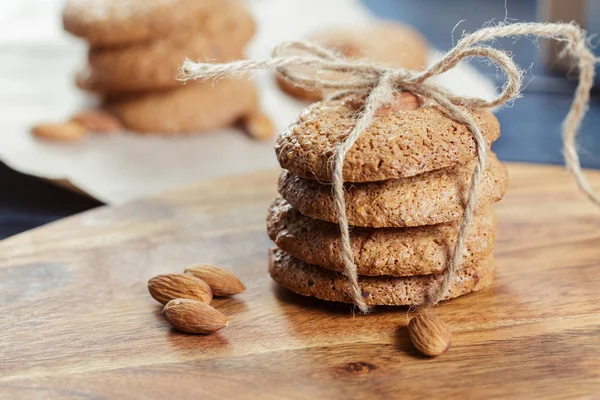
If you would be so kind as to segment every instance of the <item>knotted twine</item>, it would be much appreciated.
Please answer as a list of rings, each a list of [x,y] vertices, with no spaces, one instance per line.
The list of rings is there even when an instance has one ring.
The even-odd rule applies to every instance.
[[[266,69],[275,69],[287,79],[302,88],[343,91],[341,94],[356,93],[368,95],[362,112],[356,115],[356,124],[346,138],[336,146],[332,176],[334,201],[341,238],[345,275],[349,278],[352,299],[362,312],[369,310],[361,293],[350,238],[344,195],[343,165],[346,154],[357,140],[373,122],[377,109],[391,103],[394,92],[407,91],[440,106],[450,118],[467,127],[475,140],[477,158],[454,248],[439,285],[432,287],[421,307],[431,307],[445,298],[459,268],[461,256],[473,217],[486,160],[487,146],[479,127],[468,110],[490,108],[502,105],[520,96],[523,74],[506,52],[481,44],[503,37],[531,36],[553,39],[565,43],[564,54],[569,54],[578,62],[579,80],[571,107],[563,123],[563,148],[566,164],[581,191],[594,203],[600,205],[600,195],[592,189],[582,171],[576,148],[575,139],[583,117],[587,111],[594,74],[595,57],[586,44],[586,33],[575,24],[557,23],[517,23],[483,28],[462,38],[455,47],[424,71],[418,71],[380,66],[371,62],[348,60],[329,50],[310,43],[295,41],[283,43],[275,48],[271,58],[258,61],[244,60],[223,64],[195,63],[186,59],[182,67],[181,80],[206,80],[212,78],[236,77]],[[499,67],[506,76],[507,80],[498,96],[490,101],[454,95],[428,80],[451,69],[462,60],[482,56]],[[313,71],[294,67],[310,66]]]

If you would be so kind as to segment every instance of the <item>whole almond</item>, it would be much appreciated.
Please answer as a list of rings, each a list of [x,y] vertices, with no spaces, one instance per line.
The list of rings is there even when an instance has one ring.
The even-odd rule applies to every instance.
[[[265,140],[270,138],[275,134],[275,129],[272,123],[268,117],[264,114],[260,112],[254,112],[242,118],[242,123],[247,133],[254,139],[261,140]]]
[[[429,356],[437,356],[446,352],[449,348],[451,344],[451,334],[450,330],[443,320],[438,317],[435,313],[429,311],[418,315],[410,320],[408,327],[410,339],[416,349],[423,354]]]
[[[241,293],[245,290],[245,287],[239,279],[232,273],[223,268],[212,265],[200,264],[186,268],[185,273],[189,274],[201,279],[207,283],[215,296],[229,296]]]
[[[417,96],[411,93],[407,92],[402,92],[400,93],[394,93],[394,97],[390,104],[387,105],[378,109],[375,114],[377,116],[383,116],[391,114],[395,114],[404,111],[409,111],[418,109],[420,106],[420,102]]]
[[[38,124],[32,127],[32,133],[36,136],[43,139],[61,141],[74,141],[79,140],[85,137],[87,133],[86,128],[81,124],[74,122],[67,122],[65,123],[44,123]]]
[[[351,41],[346,42],[342,42],[337,45],[333,49],[340,53],[347,58],[353,58],[357,59],[359,58],[363,58],[363,52],[358,44]]]
[[[182,332],[207,334],[215,332],[222,329],[228,325],[228,320],[224,315],[209,305],[196,300],[186,299],[173,299],[167,303],[163,309],[163,316],[172,327]]]
[[[104,132],[108,133],[117,131],[123,128],[121,122],[114,116],[106,111],[98,110],[85,110],[76,114],[71,117],[71,121],[79,123],[85,127],[88,131],[95,132]]]
[[[210,286],[205,282],[200,279],[190,275],[182,274],[166,274],[164,275],[159,275],[149,280],[148,285],[148,289],[152,297],[160,303],[165,304],[172,300],[178,298],[191,299],[207,303],[211,302],[213,295]]]

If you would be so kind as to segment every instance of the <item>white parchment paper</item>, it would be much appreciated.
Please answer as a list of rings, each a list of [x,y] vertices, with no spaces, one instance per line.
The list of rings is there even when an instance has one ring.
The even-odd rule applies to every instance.
[[[254,142],[237,130],[230,129],[193,136],[147,136],[125,133],[110,135],[92,135],[80,143],[50,143],[37,141],[28,133],[32,124],[41,121],[60,121],[86,105],[91,100],[73,86],[73,74],[85,59],[85,44],[62,31],[60,20],[61,0],[22,0],[0,2],[0,118],[2,129],[0,133],[0,159],[18,171],[50,179],[65,179],[91,196],[110,204],[117,204],[201,180],[277,166],[271,142]],[[284,40],[303,38],[316,29],[328,26],[358,25],[371,22],[373,18],[356,0],[246,0],[258,24],[257,34],[248,47],[248,55],[254,58],[267,57],[275,45]],[[285,95],[277,87],[270,72],[257,75],[256,82],[260,89],[263,107],[272,118],[279,130],[283,129],[298,115],[304,104]],[[439,78],[440,83],[460,94],[490,98],[495,92],[493,85],[469,65],[462,65]]]

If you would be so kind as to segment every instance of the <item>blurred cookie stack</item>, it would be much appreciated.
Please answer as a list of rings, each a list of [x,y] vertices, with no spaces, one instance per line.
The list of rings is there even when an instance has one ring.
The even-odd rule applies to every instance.
[[[101,96],[104,108],[115,114],[128,129],[140,132],[174,133],[185,132],[195,133],[227,126],[239,121],[251,125],[265,116],[260,115],[255,87],[248,80],[222,80],[216,83],[189,83],[184,85],[176,79],[181,63],[187,58],[194,60],[224,62],[244,58],[244,47],[254,34],[255,26],[253,19],[242,3],[235,0],[68,0],[63,11],[63,24],[67,31],[86,40],[89,44],[87,66],[77,75],[76,84],[83,89]]]
[[[409,27],[395,22],[386,22],[380,21],[376,24],[349,28],[345,27],[324,29],[312,34],[307,40],[329,49],[349,59],[363,59],[393,67],[402,67],[413,70],[421,70],[427,65],[428,48],[425,40],[420,33]],[[292,96],[303,100],[314,101],[321,100],[324,96],[322,90],[315,89],[311,90],[295,85],[278,74],[276,74],[277,82],[281,89]],[[309,67],[295,67],[295,71],[302,70],[305,74],[310,71]],[[325,78],[336,79],[335,73],[331,73]]]
[[[454,247],[476,159],[475,142],[466,127],[450,119],[435,106],[424,106],[412,93],[397,94],[392,105],[378,110],[375,122],[365,131],[347,154],[343,168],[347,217],[351,228],[351,242],[363,297],[368,305],[410,305],[423,303],[431,286],[439,283],[448,258]],[[281,285],[297,293],[326,300],[351,303],[348,279],[343,274],[344,264],[331,184],[331,161],[336,145],[346,137],[355,123],[354,117],[364,106],[365,97],[354,94],[313,104],[277,139],[276,154],[283,170],[279,182],[279,198],[272,204],[267,221],[268,234],[278,248],[271,251],[269,268],[272,278]],[[446,300],[485,288],[493,282],[494,264],[492,256],[495,221],[490,205],[501,199],[507,187],[507,171],[490,150],[479,193],[477,209],[464,249],[460,271],[452,283]],[[499,123],[489,111],[472,111],[489,146],[500,134]]]

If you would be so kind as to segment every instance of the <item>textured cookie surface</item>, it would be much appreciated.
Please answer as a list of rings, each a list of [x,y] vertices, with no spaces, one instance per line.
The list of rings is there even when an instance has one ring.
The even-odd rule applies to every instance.
[[[367,182],[413,176],[459,163],[466,163],[476,157],[475,142],[467,128],[445,116],[436,106],[426,106],[410,111],[380,115],[355,143],[346,155],[343,173],[346,182]],[[277,138],[276,154],[281,167],[300,177],[331,182],[332,158],[337,144],[345,139],[355,124],[355,116],[364,104],[364,98],[350,95],[341,99],[318,102],[308,107],[292,125]],[[489,145],[500,136],[499,123],[490,111],[474,111],[473,115]]]
[[[365,227],[409,227],[436,224],[459,220],[462,216],[475,163],[475,161],[466,164],[429,172],[408,178],[366,183],[346,184],[345,196],[347,216],[350,225]],[[283,171],[279,181],[279,192],[294,208],[309,217],[337,223],[331,185],[297,177],[287,171]],[[508,177],[506,169],[490,150],[487,160],[487,166],[483,174],[478,197],[477,209],[481,209],[500,200],[506,191]]]
[[[274,281],[284,287],[302,295],[315,297],[324,300],[348,303],[352,303],[349,293],[349,285],[348,280],[343,274],[327,270],[301,261],[278,249],[273,249],[270,254],[269,272]],[[423,303],[430,288],[440,283],[441,274],[407,277],[359,277],[359,285],[365,301],[369,305],[411,305]],[[478,265],[461,269],[457,273],[448,293],[444,300],[453,298],[488,287],[493,283],[494,275],[494,259],[490,256]]]
[[[172,90],[135,95],[107,102],[105,106],[123,121],[125,126],[133,131],[163,133],[200,132],[230,125],[247,113],[257,109],[257,98],[256,89],[249,80],[233,80],[223,79],[217,82],[194,83]]]
[[[447,259],[454,247],[458,228],[458,222],[430,226],[409,228],[353,228],[351,232],[351,244],[359,275],[372,275],[409,276],[441,273],[445,270]],[[267,219],[267,229],[269,236],[278,247],[294,257],[310,264],[341,272],[344,268],[338,225],[309,218],[294,209],[283,198],[277,198],[270,207]],[[491,209],[486,209],[476,214],[469,231],[462,258],[462,267],[470,267],[489,256],[493,248],[495,220]]]
[[[91,45],[100,46],[115,46],[153,39],[165,36],[176,30],[192,26],[201,20],[224,0],[67,0],[63,12],[63,26],[65,30],[88,41]]]
[[[181,86],[184,84],[176,79],[181,63],[187,58],[196,61],[224,62],[242,58],[244,46],[254,33],[254,23],[251,16],[242,4],[236,1],[227,1],[217,8],[196,28],[179,30],[171,35],[151,41],[114,48],[91,47],[88,54],[88,67],[78,75],[76,83],[82,88],[95,92],[112,93],[155,90]]]
[[[413,70],[421,70],[427,63],[427,46],[423,37],[415,30],[401,24],[388,22],[373,25],[351,28],[330,29],[317,32],[309,37],[308,41],[315,43],[334,50],[351,59],[367,59],[384,65],[407,68]],[[277,81],[282,90],[296,97],[307,100],[319,100],[324,97],[321,90],[309,90],[295,85],[291,82],[284,79],[280,74],[276,74]],[[335,74],[332,74],[328,79],[335,79]]]

